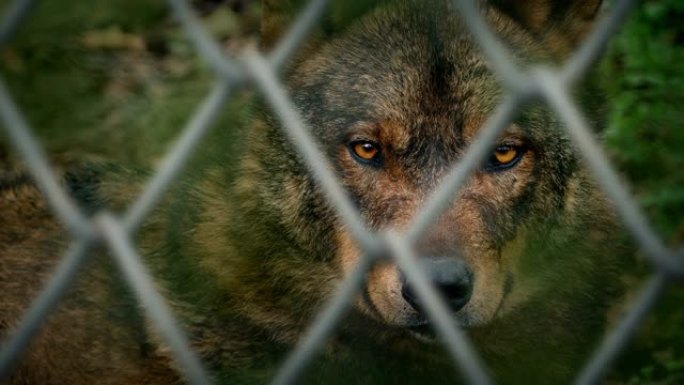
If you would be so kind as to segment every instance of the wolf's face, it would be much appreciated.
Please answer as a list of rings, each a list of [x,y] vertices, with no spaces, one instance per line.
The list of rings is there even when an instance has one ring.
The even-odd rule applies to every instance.
[[[447,6],[404,5],[389,11],[381,9],[368,16],[347,34],[327,45],[298,66],[290,84],[296,102],[335,165],[341,182],[371,229],[378,231],[387,229],[406,230],[437,186],[463,155],[501,99],[502,90],[490,68],[454,10]],[[503,131],[488,157],[455,197],[451,205],[433,225],[415,248],[426,271],[452,308],[459,323],[465,327],[485,324],[515,305],[524,295],[523,288],[531,286],[519,270],[526,253],[531,252],[527,244],[532,228],[544,232],[543,227],[562,216],[578,186],[572,181],[578,167],[574,152],[551,115],[539,108],[529,108]],[[364,312],[391,325],[420,329],[427,323],[420,300],[403,274],[392,261],[374,265],[357,306]],[[495,12],[488,15],[523,62],[546,56],[543,45],[536,43],[520,25]],[[360,258],[360,251],[342,226],[336,226],[336,262],[345,274],[351,271]]]
[[[486,323],[495,316],[513,287],[514,262],[519,256],[525,223],[534,193],[535,175],[539,173],[536,149],[523,129],[513,124],[494,148],[489,159],[455,198],[451,205],[427,232],[416,248],[424,268],[455,312],[457,320],[464,326]],[[445,125],[433,131],[435,122],[427,118],[419,123],[393,122],[372,123],[367,127],[350,132],[348,147],[340,150],[339,158],[344,172],[343,181],[367,222],[376,230],[391,229],[406,230],[446,172],[467,147],[477,130],[473,126],[461,130]],[[394,263],[386,262],[374,266],[359,304],[363,310],[393,325],[417,327],[426,323],[420,303],[403,274]],[[345,272],[350,272],[360,255],[348,233],[342,230],[339,234],[338,260]],[[372,155],[372,165],[366,159]]]

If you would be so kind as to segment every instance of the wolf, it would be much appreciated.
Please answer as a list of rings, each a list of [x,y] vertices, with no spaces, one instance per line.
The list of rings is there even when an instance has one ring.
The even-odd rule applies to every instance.
[[[620,266],[630,251],[621,244],[616,216],[555,115],[540,103],[529,103],[498,138],[490,153],[415,247],[420,265],[451,310],[454,323],[464,330],[497,384],[544,384],[568,381],[588,357],[606,324],[606,313],[620,295]],[[359,262],[363,253],[267,107],[257,100],[259,111],[236,144],[220,144],[211,164],[180,181],[140,232],[137,245],[197,351],[217,383],[267,383],[338,286]],[[344,190],[371,232],[405,231],[450,169],[458,163],[506,92],[455,8],[449,2],[398,0],[363,3],[352,12],[332,12],[287,70],[284,83]],[[95,253],[67,298],[49,320],[8,380],[10,384],[169,384],[183,381],[171,353],[145,318],[104,250]],[[413,284],[390,258],[374,262],[352,307],[321,353],[302,374],[301,383],[455,383],[462,377],[435,333]],[[68,239],[29,177],[7,169],[0,174],[2,225],[0,229],[0,336],[6,339],[53,269]],[[589,32],[600,7],[600,0],[479,2],[483,16],[520,64],[563,62]],[[87,211],[124,209],[147,174],[115,165],[86,165],[67,172],[62,182]],[[299,9],[297,1],[266,1],[263,6],[263,46],[272,47]],[[595,105],[600,93],[584,89],[581,94],[586,105]]]

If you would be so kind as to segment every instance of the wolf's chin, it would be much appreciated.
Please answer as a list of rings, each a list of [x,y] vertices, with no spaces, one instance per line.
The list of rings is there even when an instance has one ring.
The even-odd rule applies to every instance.
[[[435,330],[432,324],[427,321],[424,325],[414,326],[408,328],[412,336],[422,342],[429,343],[437,343],[437,335]]]
[[[427,320],[417,325],[407,326],[407,328],[413,337],[414,337],[422,342],[431,343],[436,343],[438,340],[438,332],[435,325],[431,322]],[[464,330],[480,326],[487,322],[479,322],[464,314],[462,317],[456,317],[456,326]]]

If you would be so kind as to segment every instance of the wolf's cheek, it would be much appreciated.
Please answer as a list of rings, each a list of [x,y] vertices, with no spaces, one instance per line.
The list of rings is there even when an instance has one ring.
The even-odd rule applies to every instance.
[[[496,252],[490,251],[491,252],[479,253],[468,258],[474,277],[474,285],[471,299],[465,307],[455,315],[460,326],[469,327],[483,325],[488,323],[496,317],[504,301],[506,290],[507,273],[500,262]]]
[[[527,245],[527,236],[524,217],[531,216],[529,212],[525,213],[529,204],[529,188],[535,184],[532,175],[534,164],[534,155],[530,151],[512,170],[494,174],[481,173],[477,174],[463,192],[453,220],[459,222],[460,236],[460,243],[466,260],[474,272],[475,282],[471,300],[457,315],[460,325],[473,326],[483,325],[502,315],[523,301],[527,288],[519,284],[525,280],[519,279],[518,267]]]
[[[366,282],[356,300],[356,308],[366,315],[386,324],[400,327],[417,325],[423,322],[422,318],[402,297],[402,288],[399,270],[393,262],[381,262],[374,265],[367,275]],[[356,243],[347,231],[340,231],[337,235],[338,244],[336,258],[342,276],[348,276],[358,265],[361,255]]]

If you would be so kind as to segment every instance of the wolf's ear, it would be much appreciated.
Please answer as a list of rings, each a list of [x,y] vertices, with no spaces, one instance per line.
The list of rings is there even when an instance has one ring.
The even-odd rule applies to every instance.
[[[311,0],[262,0],[261,30],[261,46],[265,49],[271,49],[296,20],[298,15]],[[388,0],[330,0],[328,7],[319,23],[319,28],[315,31],[321,36],[329,36],[344,29],[352,22],[379,4]]]
[[[597,14],[602,2],[601,0],[576,0],[572,1],[544,0],[491,0],[491,3],[497,7],[503,12],[527,29],[539,33],[543,33],[547,29],[556,27],[563,24],[586,24],[591,25]]]
[[[261,20],[261,44],[263,48],[268,49],[272,48],[294,19],[296,14],[306,2],[306,0],[263,0],[261,5],[262,9]]]
[[[593,25],[601,5],[602,0],[490,0],[490,3],[531,33],[543,39],[551,39],[557,42],[564,40],[567,45],[574,46],[583,39]]]

